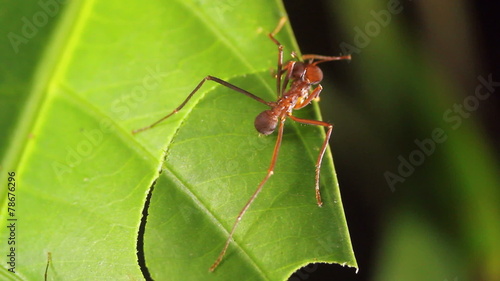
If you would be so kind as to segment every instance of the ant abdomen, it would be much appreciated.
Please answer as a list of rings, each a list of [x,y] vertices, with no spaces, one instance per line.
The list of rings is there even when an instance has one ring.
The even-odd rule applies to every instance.
[[[277,126],[278,121],[278,117],[276,116],[272,110],[266,110],[262,112],[255,118],[255,120],[254,124],[257,131],[262,134],[267,135],[268,135],[274,132]]]

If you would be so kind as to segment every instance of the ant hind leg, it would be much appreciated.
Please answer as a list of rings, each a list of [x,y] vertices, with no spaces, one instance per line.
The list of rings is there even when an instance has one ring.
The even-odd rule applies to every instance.
[[[316,198],[318,206],[321,207],[323,203],[322,203],[319,184],[320,176],[320,172],[322,161],[324,155],[333,129],[333,125],[329,123],[322,121],[306,119],[299,118],[291,115],[288,116],[292,119],[297,122],[309,125],[316,125],[325,127],[327,130],[325,138],[316,162],[315,188],[316,192]]]

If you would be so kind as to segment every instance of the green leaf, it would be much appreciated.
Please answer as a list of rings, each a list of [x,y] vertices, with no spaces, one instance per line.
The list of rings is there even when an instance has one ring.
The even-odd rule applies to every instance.
[[[208,81],[179,114],[152,129],[133,136],[131,130],[150,124],[178,106],[204,76],[213,75],[239,86],[267,100],[275,100],[275,83],[270,70],[276,67],[277,47],[266,37],[285,13],[280,3],[237,1],[159,1],[115,3],[97,0],[68,2],[44,56],[40,57],[27,102],[38,106],[25,106],[17,125],[19,135],[31,136],[22,147],[3,159],[2,172],[16,171],[17,257],[16,276],[29,280],[42,278],[50,251],[52,259],[48,272],[49,280],[143,279],[136,251],[143,248],[147,270],[154,280],[232,280],[244,278],[248,280],[284,280],[299,267],[311,262],[333,262],[356,266],[330,154],[325,157],[321,178],[324,207],[318,209],[314,195],[314,164],[324,137],[323,129],[287,122],[283,143],[275,172],[241,222],[224,260],[214,273],[207,272],[221,250],[234,219],[267,171],[276,136],[260,137],[253,127],[253,118],[267,107],[234,91]],[[287,25],[278,36],[289,52],[298,50]],[[153,186],[144,233],[139,230],[146,197]],[[297,112],[297,116],[318,119],[317,105]],[[6,197],[2,197],[2,217],[7,215]],[[2,235],[8,235],[6,228],[2,228]]]

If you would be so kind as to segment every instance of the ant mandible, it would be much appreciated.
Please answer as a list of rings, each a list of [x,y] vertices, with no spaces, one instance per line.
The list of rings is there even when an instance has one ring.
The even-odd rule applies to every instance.
[[[318,100],[323,87],[319,84],[323,78],[323,73],[317,65],[323,62],[338,60],[351,60],[351,55],[339,56],[327,56],[308,54],[302,56],[302,60],[298,59],[296,54],[292,52],[292,60],[283,65],[283,46],[275,37],[285,24],[286,18],[282,17],[273,32],[268,34],[269,38],[278,46],[278,61],[276,75],[278,100],[270,102],[264,100],[247,91],[214,76],[208,76],[203,79],[179,106],[170,113],[159,120],[148,126],[131,131],[135,134],[152,128],[181,110],[185,105],[207,80],[213,81],[247,96],[271,108],[262,112],[256,117],[254,124],[258,132],[264,135],[272,134],[278,126],[278,133],[270,164],[266,175],[250,198],[239,213],[234,223],[224,246],[218,257],[209,270],[214,271],[222,260],[228,248],[238,224],[267,181],[273,173],[283,137],[284,124],[287,117],[299,123],[322,126],[327,129],[326,135],[316,162],[315,187],[316,198],[318,206],[322,206],[319,184],[321,163],[333,129],[333,125],[324,121],[304,119],[293,116],[291,111],[303,108],[314,100]]]

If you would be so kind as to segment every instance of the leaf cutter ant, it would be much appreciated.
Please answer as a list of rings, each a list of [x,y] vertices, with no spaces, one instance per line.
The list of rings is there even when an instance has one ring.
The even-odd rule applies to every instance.
[[[214,76],[207,76],[203,79],[199,83],[181,104],[169,114],[148,126],[131,131],[135,134],[152,128],[181,110],[185,105],[207,80],[213,81],[219,84],[251,98],[271,108],[263,111],[256,117],[254,124],[257,131],[265,136],[272,133],[278,128],[277,138],[269,167],[265,176],[238,215],[221,252],[209,270],[214,271],[223,259],[237,227],[242,218],[265,184],[273,173],[282,141],[285,120],[289,118],[300,123],[310,125],[317,125],[326,128],[326,135],[316,162],[315,171],[315,191],[317,204],[320,208],[322,204],[319,185],[321,164],[333,129],[333,125],[324,121],[304,119],[293,116],[291,112],[305,107],[314,100],[318,100],[323,87],[319,84],[323,78],[322,70],[318,67],[319,63],[338,60],[351,60],[351,55],[339,56],[325,56],[313,54],[302,55],[301,60],[292,52],[293,59],[283,65],[283,46],[275,37],[285,24],[286,18],[282,17],[274,30],[267,35],[278,46],[278,60],[276,74],[277,101],[268,102],[249,92]]]

